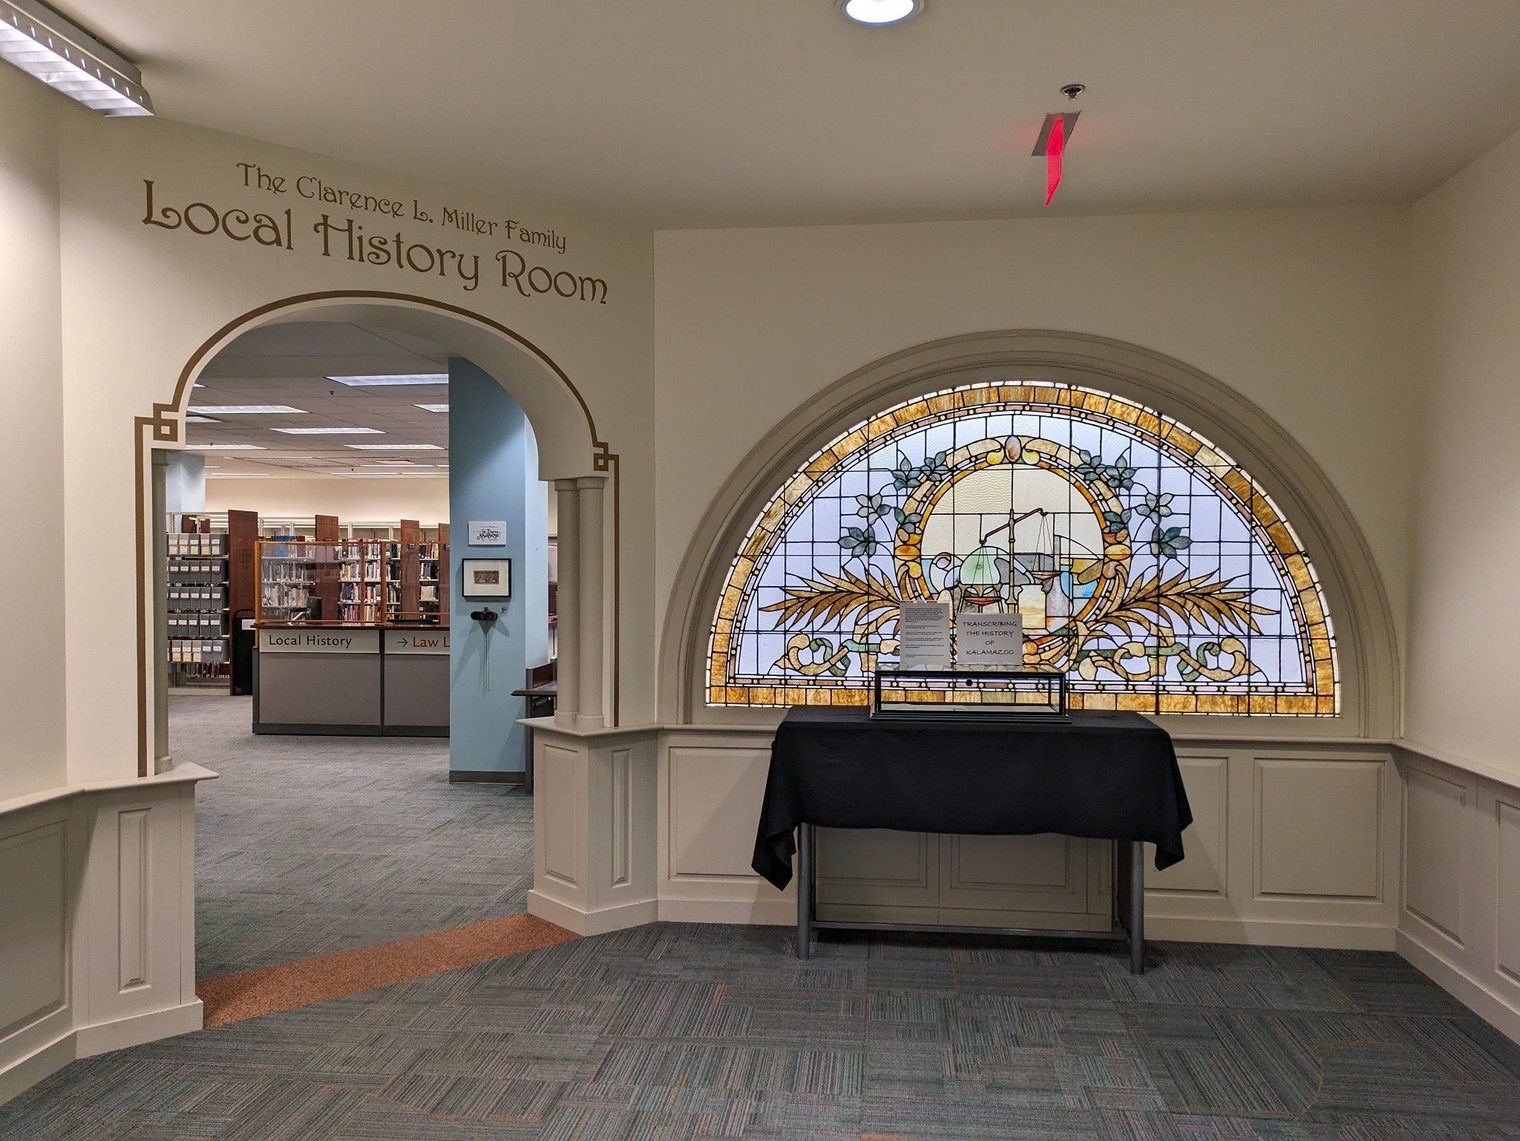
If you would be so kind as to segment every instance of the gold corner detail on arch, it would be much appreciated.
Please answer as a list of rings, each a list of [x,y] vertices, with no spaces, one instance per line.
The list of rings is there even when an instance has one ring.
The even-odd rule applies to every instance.
[[[149,550],[146,472],[147,450],[155,445],[180,443],[179,409],[198,369],[231,337],[265,316],[298,306],[323,301],[398,302],[434,310],[483,326],[526,350],[564,385],[582,410],[592,442],[591,470],[613,476],[613,617],[612,722],[619,722],[621,655],[621,485],[620,458],[599,435],[588,402],[563,368],[537,344],[492,318],[457,305],[414,294],[373,290],[329,290],[287,296],[254,308],[226,323],[196,349],[179,373],[171,404],[153,403],[153,415],[134,417],[134,475],[137,665],[137,777],[150,776],[152,747],[149,707],[152,646],[148,628]]]

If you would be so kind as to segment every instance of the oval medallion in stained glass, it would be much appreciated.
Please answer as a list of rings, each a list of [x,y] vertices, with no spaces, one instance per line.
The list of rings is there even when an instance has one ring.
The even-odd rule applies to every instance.
[[[903,600],[949,602],[953,611],[1018,612],[1023,620],[1025,664],[1065,671],[1074,707],[1165,713],[1332,715],[1339,711],[1334,637],[1316,575],[1293,530],[1258,484],[1215,446],[1172,419],[1125,399],[1077,386],[1027,381],[967,386],[907,401],[846,432],[808,461],[769,502],[748,534],[720,597],[708,654],[708,702],[717,705],[864,704],[876,666],[896,664],[898,606]]]

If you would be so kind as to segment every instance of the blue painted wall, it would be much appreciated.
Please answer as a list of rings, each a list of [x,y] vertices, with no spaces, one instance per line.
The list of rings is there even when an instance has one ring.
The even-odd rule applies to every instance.
[[[455,771],[523,771],[525,731],[515,723],[524,712],[524,699],[510,694],[523,686],[525,667],[547,661],[547,485],[539,481],[536,442],[523,410],[491,376],[464,358],[451,358],[449,368],[451,605],[450,768]],[[467,600],[462,596],[462,559],[478,557],[512,559],[511,599]],[[470,521],[506,521],[506,545],[474,548],[467,546]],[[501,616],[489,629],[467,616],[486,605]]]

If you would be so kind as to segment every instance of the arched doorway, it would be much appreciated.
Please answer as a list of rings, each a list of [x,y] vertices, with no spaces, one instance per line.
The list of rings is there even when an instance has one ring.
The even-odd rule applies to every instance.
[[[138,770],[144,777],[165,763],[161,686],[152,628],[154,511],[151,476],[151,450],[184,444],[184,420],[197,376],[219,350],[247,331],[272,324],[306,321],[358,322],[424,338],[474,362],[511,393],[524,410],[537,435],[540,479],[553,482],[562,512],[560,551],[560,675],[557,717],[564,724],[590,728],[618,723],[616,682],[619,654],[619,457],[599,435],[590,408],[566,372],[543,350],[502,323],[464,308],[418,296],[380,291],[334,291],[286,297],[246,312],[210,335],[184,364],[169,399],[135,420],[137,529],[136,550]]]

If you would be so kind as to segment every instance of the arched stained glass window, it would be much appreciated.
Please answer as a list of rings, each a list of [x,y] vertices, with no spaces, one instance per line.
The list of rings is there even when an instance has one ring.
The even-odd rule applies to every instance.
[[[1017,610],[1023,617],[1026,663],[1067,672],[1073,707],[1164,713],[1332,715],[1339,711],[1334,636],[1317,578],[1293,529],[1256,482],[1215,446],[1169,417],[1122,398],[1074,385],[1026,381],[966,386],[906,401],[847,431],[810,459],[768,503],[746,537],[722,590],[709,646],[707,696],[712,705],[865,704],[876,665],[896,664],[898,602],[948,600],[954,610]]]

